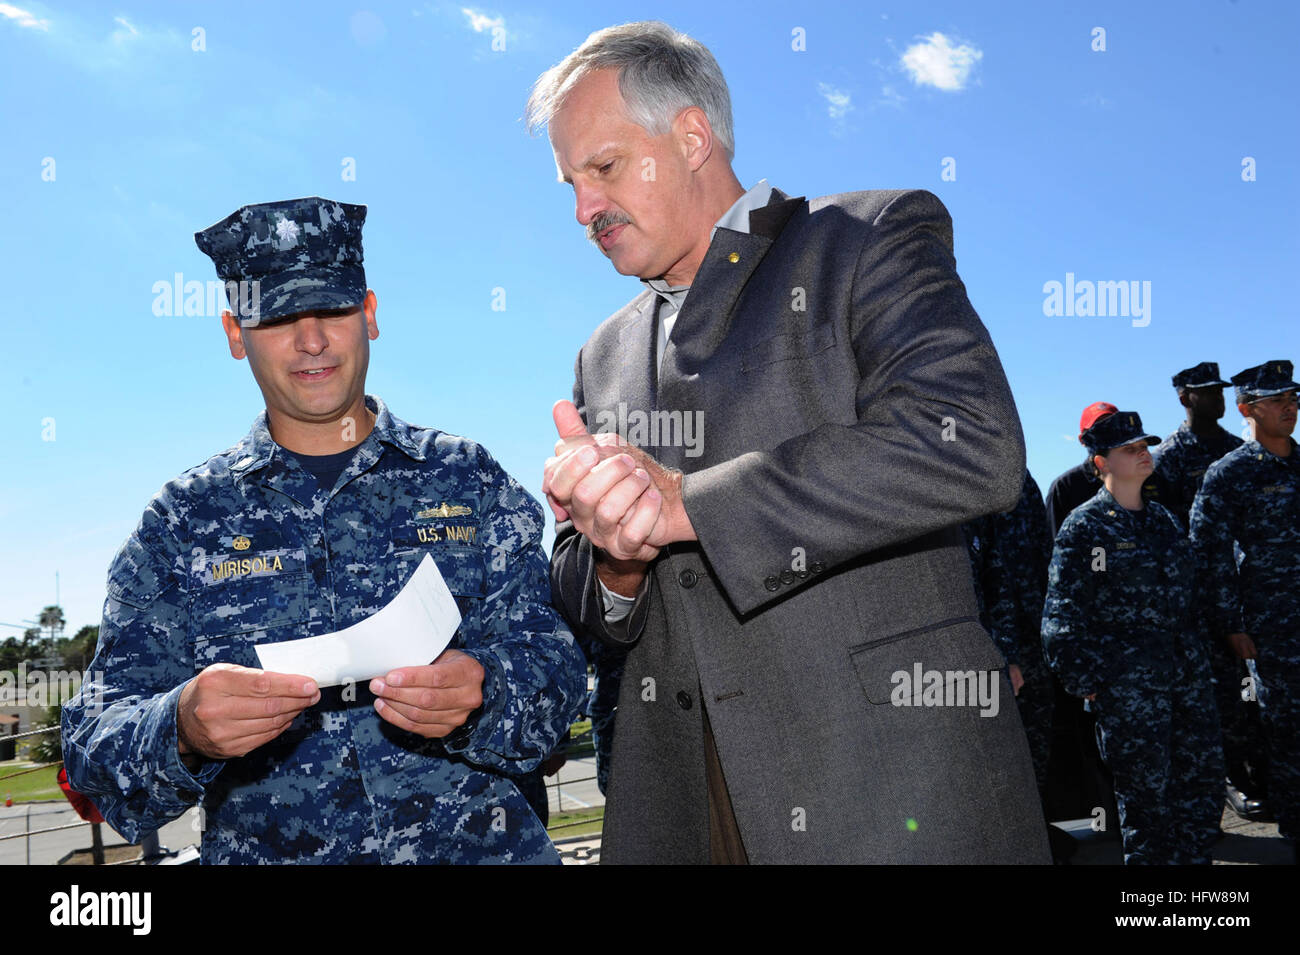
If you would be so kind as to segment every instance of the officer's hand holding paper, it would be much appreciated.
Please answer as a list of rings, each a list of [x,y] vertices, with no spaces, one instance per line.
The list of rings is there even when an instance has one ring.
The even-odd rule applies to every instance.
[[[368,618],[335,633],[254,647],[263,670],[308,675],[321,687],[360,682],[384,675],[397,668],[427,665],[445,651],[461,622],[461,614],[433,558],[427,554],[395,599]]]

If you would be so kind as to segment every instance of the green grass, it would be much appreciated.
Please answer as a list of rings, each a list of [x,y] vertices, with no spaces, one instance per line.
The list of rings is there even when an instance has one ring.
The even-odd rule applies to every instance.
[[[25,769],[29,769],[34,763],[21,760],[0,762],[0,805],[10,796],[15,803],[64,798],[57,782],[58,766],[52,766],[11,779],[4,778]]]
[[[597,835],[602,832],[603,824],[604,806],[600,806],[569,812],[552,812],[548,825],[548,832],[552,840],[556,841],[581,836]],[[555,828],[559,826],[567,826],[564,828]]]

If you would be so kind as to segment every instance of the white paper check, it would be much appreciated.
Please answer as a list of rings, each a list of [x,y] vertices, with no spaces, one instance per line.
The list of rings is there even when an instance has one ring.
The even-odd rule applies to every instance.
[[[397,667],[428,665],[447,647],[463,619],[433,557],[426,554],[414,573],[393,600],[370,617],[344,629],[325,635],[254,646],[260,663],[264,670],[310,676],[321,688],[351,682],[360,683],[385,674]]]

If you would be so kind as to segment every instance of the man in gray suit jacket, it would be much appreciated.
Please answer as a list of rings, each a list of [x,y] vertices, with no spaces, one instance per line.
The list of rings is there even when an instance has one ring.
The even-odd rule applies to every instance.
[[[872,191],[805,200],[761,184],[746,192],[730,168],[733,144],[727,86],[707,48],[660,23],[638,23],[602,30],[538,80],[528,106],[531,126],[547,125],[560,177],[574,187],[577,217],[620,273],[640,277],[648,288],[599,326],[577,357],[574,401],[555,406],[559,439],[543,485],[559,523],[552,563],[553,600],[579,634],[629,651],[617,711],[602,853],[605,862],[1048,862],[1049,854],[1027,746],[1000,655],[979,623],[960,523],[1016,504],[1025,463],[1020,423],[999,359],[955,272],[950,218],[936,197],[921,191]]]

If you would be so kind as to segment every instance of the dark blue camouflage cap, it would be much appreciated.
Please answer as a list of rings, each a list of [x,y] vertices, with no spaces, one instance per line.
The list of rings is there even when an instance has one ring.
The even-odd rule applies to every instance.
[[[1245,403],[1257,399],[1299,390],[1300,386],[1293,379],[1293,363],[1285,360],[1273,360],[1244,370],[1233,376],[1231,382],[1234,386],[1238,403]]]
[[[1144,439],[1148,445],[1160,444],[1161,439],[1145,432],[1139,414],[1133,411],[1117,411],[1098,419],[1087,431],[1080,434],[1080,440],[1092,454],[1101,454],[1116,448]]]
[[[1215,387],[1225,387],[1229,385],[1228,381],[1221,380],[1219,368],[1216,362],[1202,362],[1190,368],[1182,370],[1172,377],[1173,386],[1178,389],[1189,389]]]
[[[367,287],[363,266],[362,233],[367,207],[316,197],[246,205],[194,236],[199,249],[212,259],[219,277],[226,283],[230,307],[244,327],[271,324],[300,312],[357,307],[363,302]]]

